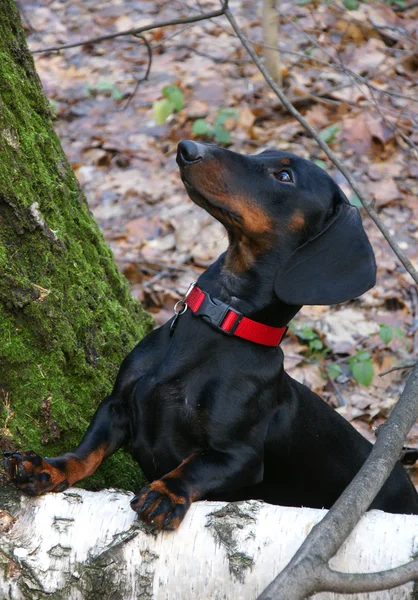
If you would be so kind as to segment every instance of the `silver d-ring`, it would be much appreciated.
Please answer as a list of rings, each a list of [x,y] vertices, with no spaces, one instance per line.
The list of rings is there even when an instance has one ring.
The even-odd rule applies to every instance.
[[[188,307],[187,303],[183,300],[178,300],[180,301],[177,301],[174,307],[174,313],[179,316],[185,313]],[[178,305],[183,305],[181,309],[179,311],[178,309]]]

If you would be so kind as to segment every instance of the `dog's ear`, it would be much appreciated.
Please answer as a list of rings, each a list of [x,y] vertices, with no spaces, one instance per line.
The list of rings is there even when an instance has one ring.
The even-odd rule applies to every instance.
[[[293,305],[327,305],[340,303],[359,296],[372,287],[376,280],[376,266],[373,250],[363,228],[361,217],[358,209],[350,204],[340,189],[337,188],[334,214],[327,222],[321,232],[298,248],[290,257],[286,265],[276,275],[274,286],[275,292],[280,300]]]

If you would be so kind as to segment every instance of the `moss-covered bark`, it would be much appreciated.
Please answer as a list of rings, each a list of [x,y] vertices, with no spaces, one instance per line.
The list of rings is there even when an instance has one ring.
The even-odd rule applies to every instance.
[[[69,450],[77,444],[99,402],[110,390],[119,365],[126,354],[150,327],[150,318],[130,296],[126,282],[118,272],[112,256],[88,208],[52,127],[49,105],[44,95],[30,55],[14,0],[1,0],[0,5],[0,448],[32,449],[48,456]],[[140,486],[139,470],[125,454],[117,453],[89,481],[90,486],[111,485],[133,488]]]

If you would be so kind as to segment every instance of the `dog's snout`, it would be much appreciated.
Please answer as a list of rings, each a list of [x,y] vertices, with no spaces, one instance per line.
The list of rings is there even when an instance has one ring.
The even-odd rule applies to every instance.
[[[184,140],[186,141],[181,141],[178,145],[177,160],[178,164],[189,164],[198,162],[202,159],[204,152],[204,146],[195,142],[188,140]]]

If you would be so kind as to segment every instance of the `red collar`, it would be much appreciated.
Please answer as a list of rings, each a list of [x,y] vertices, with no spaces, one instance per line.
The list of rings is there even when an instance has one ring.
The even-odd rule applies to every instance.
[[[233,335],[261,345],[270,346],[275,346],[279,345],[287,330],[287,327],[273,327],[259,323],[246,317],[240,312],[223,302],[217,299],[213,299],[208,293],[203,291],[194,284],[183,300],[196,316],[201,316],[205,321],[229,335]]]

